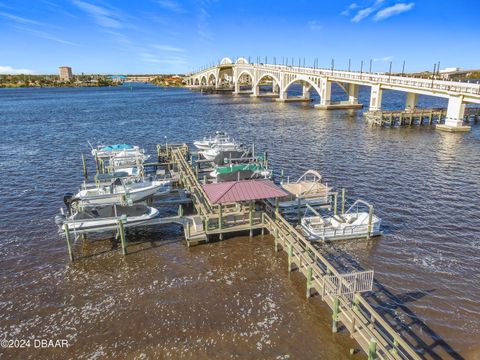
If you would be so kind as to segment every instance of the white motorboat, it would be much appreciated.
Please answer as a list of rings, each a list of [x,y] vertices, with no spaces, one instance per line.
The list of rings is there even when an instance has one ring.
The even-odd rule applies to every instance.
[[[134,166],[141,166],[145,161],[149,159],[150,156],[145,154],[143,149],[138,149],[135,151],[121,151],[115,154],[109,158],[109,165],[114,169],[129,167]]]
[[[194,141],[194,145],[197,149],[202,150],[207,150],[213,147],[218,144],[233,144],[235,143],[233,139],[232,139],[224,132],[217,131],[213,137],[211,135],[209,138],[205,138],[202,140]]]
[[[308,170],[294,182],[290,182],[288,177],[286,182],[282,182],[280,185],[289,195],[279,199],[279,210],[284,213],[298,211],[298,207],[303,208],[307,205],[314,207],[327,207],[331,204],[332,198],[332,189],[326,184],[322,183],[322,177],[316,170]],[[273,207],[274,203],[274,200],[269,198],[269,202]]]
[[[373,214],[373,208],[367,203],[361,200],[357,200],[343,215],[336,215],[329,217],[324,217],[307,204],[307,213],[309,210],[315,214],[312,216],[304,216],[301,221],[301,226],[309,240],[314,241],[329,241],[371,237],[383,234],[380,229],[381,223],[381,219]],[[367,205],[370,211],[359,211],[359,204]]]
[[[69,231],[113,231],[117,229],[117,221],[122,219],[127,226],[140,225],[158,216],[159,212],[156,208],[150,207],[144,205],[138,204],[131,206],[122,206],[113,204],[94,207],[90,207],[82,209],[68,216],[62,215],[57,215],[55,221],[61,230],[66,223]]]
[[[121,152],[130,152],[134,153],[140,150],[138,146],[131,145],[127,144],[115,144],[113,145],[106,145],[108,146],[102,145],[95,147],[97,148],[92,148],[91,154],[95,157],[95,156],[100,159],[110,158],[117,154]]]
[[[223,152],[227,152],[236,151],[240,152],[245,150],[244,146],[242,144],[230,143],[226,143],[224,144],[217,144],[208,150],[200,151],[199,154],[209,161],[214,161],[217,157],[217,156]]]
[[[129,181],[125,179],[117,178],[109,185],[95,185],[91,187],[86,186],[73,197],[73,201],[81,201],[83,205],[104,204],[121,204],[126,201],[130,201],[133,203],[144,200],[154,195],[159,195],[168,194],[171,189],[171,182],[168,180],[145,180]]]

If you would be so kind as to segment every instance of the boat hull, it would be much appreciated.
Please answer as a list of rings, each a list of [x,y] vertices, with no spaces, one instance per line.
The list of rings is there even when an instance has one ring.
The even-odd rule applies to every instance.
[[[118,226],[117,221],[121,219],[121,217],[111,217],[113,218],[94,219],[73,221],[74,220],[66,220],[62,223],[67,225],[69,231],[78,232],[84,232],[93,231],[97,232],[110,231],[116,231]],[[127,227],[137,226],[142,224],[158,216],[159,212],[156,208],[149,207],[149,213],[136,216],[126,217],[124,221],[124,226]]]
[[[162,182],[154,181],[151,185],[143,188],[137,189],[127,189],[127,199],[135,203],[146,199],[154,195],[163,195],[169,193],[171,190],[169,182]],[[82,195],[82,191],[75,197],[80,200],[85,204],[93,205],[108,204],[121,204],[124,200],[125,194],[125,190],[120,188],[120,190],[114,194]]]

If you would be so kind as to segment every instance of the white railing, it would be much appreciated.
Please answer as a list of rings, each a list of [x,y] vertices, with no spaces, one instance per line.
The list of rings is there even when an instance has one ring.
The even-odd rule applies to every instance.
[[[393,85],[404,87],[414,87],[423,89],[445,91],[469,95],[480,95],[480,84],[466,83],[435,79],[427,79],[404,76],[396,76],[387,74],[337,70],[322,68],[314,68],[284,65],[262,64],[232,64],[232,66],[237,66],[243,68],[251,68],[260,70],[275,71],[279,71],[292,74],[298,74],[310,76],[324,76],[337,79],[342,79],[370,83],[377,83]],[[213,66],[198,72],[196,76],[210,71],[217,66]]]

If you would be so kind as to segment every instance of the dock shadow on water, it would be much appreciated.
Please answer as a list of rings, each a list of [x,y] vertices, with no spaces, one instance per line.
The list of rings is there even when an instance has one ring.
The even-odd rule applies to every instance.
[[[420,354],[426,358],[431,359],[465,359],[444,340],[441,335],[427,325],[413,310],[409,308],[409,304],[435,293],[435,288],[414,291],[396,294],[375,278],[372,291],[365,294],[364,296],[387,322],[393,328],[412,343]],[[333,244],[317,246],[323,255],[339,268],[345,271],[365,271],[359,262],[340,246]],[[367,246],[369,241],[357,241],[357,245],[363,244]]]

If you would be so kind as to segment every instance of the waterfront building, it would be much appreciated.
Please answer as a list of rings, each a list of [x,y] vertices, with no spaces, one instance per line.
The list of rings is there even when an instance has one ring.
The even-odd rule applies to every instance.
[[[62,66],[60,67],[59,68],[59,72],[60,80],[63,81],[69,81],[73,79],[72,68],[67,66]]]

